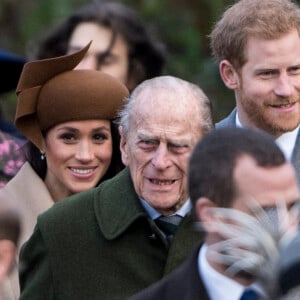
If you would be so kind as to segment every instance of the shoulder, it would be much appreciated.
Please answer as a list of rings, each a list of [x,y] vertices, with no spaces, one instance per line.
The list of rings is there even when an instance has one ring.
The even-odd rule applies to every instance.
[[[72,219],[79,220],[86,219],[89,214],[94,214],[96,207],[98,207],[100,202],[112,202],[114,199],[114,195],[119,195],[119,192],[126,190],[129,180],[123,178],[126,174],[119,174],[114,177],[103,182],[98,186],[82,192],[73,195],[61,200],[53,205],[52,207],[38,217],[38,223],[42,226],[55,226],[55,224],[60,224],[58,220],[60,220],[65,223],[66,222],[71,222]],[[120,171],[122,173],[125,171]]]
[[[197,266],[197,262],[199,246],[195,252],[182,264],[172,272],[157,282],[153,284],[144,290],[135,295],[127,300],[142,300],[163,299],[167,300],[178,299],[197,299],[201,295],[205,296],[205,291],[203,294],[203,284],[199,275]]]
[[[97,192],[97,188],[93,188],[79,193],[78,193],[61,200],[53,205],[53,206],[43,213],[38,218],[39,222],[46,222],[48,219],[50,222],[54,219],[70,217],[82,216],[83,212],[87,210],[91,207],[92,203],[91,203],[94,198],[94,196]]]
[[[235,122],[236,116],[236,108],[233,109],[233,110],[227,117],[216,123],[216,128],[231,127],[235,127],[236,125],[236,120]]]

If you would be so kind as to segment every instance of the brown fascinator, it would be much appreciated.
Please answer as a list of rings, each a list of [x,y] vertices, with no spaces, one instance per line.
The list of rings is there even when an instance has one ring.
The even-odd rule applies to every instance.
[[[128,90],[123,84],[113,77],[100,71],[92,70],[73,70],[83,58],[87,51],[91,43],[76,53],[68,55],[47,59],[29,62],[25,64],[20,77],[16,92],[18,97],[15,119],[15,124],[19,131],[40,149],[42,149],[42,132],[47,130],[54,126],[68,121],[100,119],[111,120],[115,118],[119,109],[121,109],[124,100],[129,94]]]

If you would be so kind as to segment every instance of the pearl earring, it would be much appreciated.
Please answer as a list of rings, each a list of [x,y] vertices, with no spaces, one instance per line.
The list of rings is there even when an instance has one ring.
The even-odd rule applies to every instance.
[[[46,156],[45,153],[41,151],[41,158],[40,156],[41,160],[44,160]]]

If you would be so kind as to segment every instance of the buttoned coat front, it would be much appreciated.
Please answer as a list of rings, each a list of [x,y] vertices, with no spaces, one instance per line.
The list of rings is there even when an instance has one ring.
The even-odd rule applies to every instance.
[[[181,264],[185,259],[195,248],[201,239],[201,233],[195,231],[193,219],[191,214],[184,218],[179,227],[169,248],[166,241],[154,223],[143,208],[134,190],[129,171],[125,169],[117,176],[103,183],[98,187],[70,197],[56,204],[38,218],[38,222],[33,235],[22,250],[20,257],[24,267],[20,277],[21,281],[21,299],[62,299],[66,300],[87,299],[115,300],[124,299],[157,281]]]

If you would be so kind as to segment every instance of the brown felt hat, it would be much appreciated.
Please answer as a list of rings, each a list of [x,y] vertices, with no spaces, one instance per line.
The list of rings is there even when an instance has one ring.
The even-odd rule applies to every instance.
[[[25,64],[18,83],[17,90],[18,100],[15,118],[15,124],[19,131],[40,149],[42,149],[42,132],[58,124],[70,121],[100,119],[110,120],[115,118],[119,109],[121,109],[125,99],[129,94],[128,90],[123,84],[113,77],[100,71],[90,70],[73,70],[76,65],[82,60],[90,45],[90,43],[78,52],[72,54],[49,59],[29,62]]]

